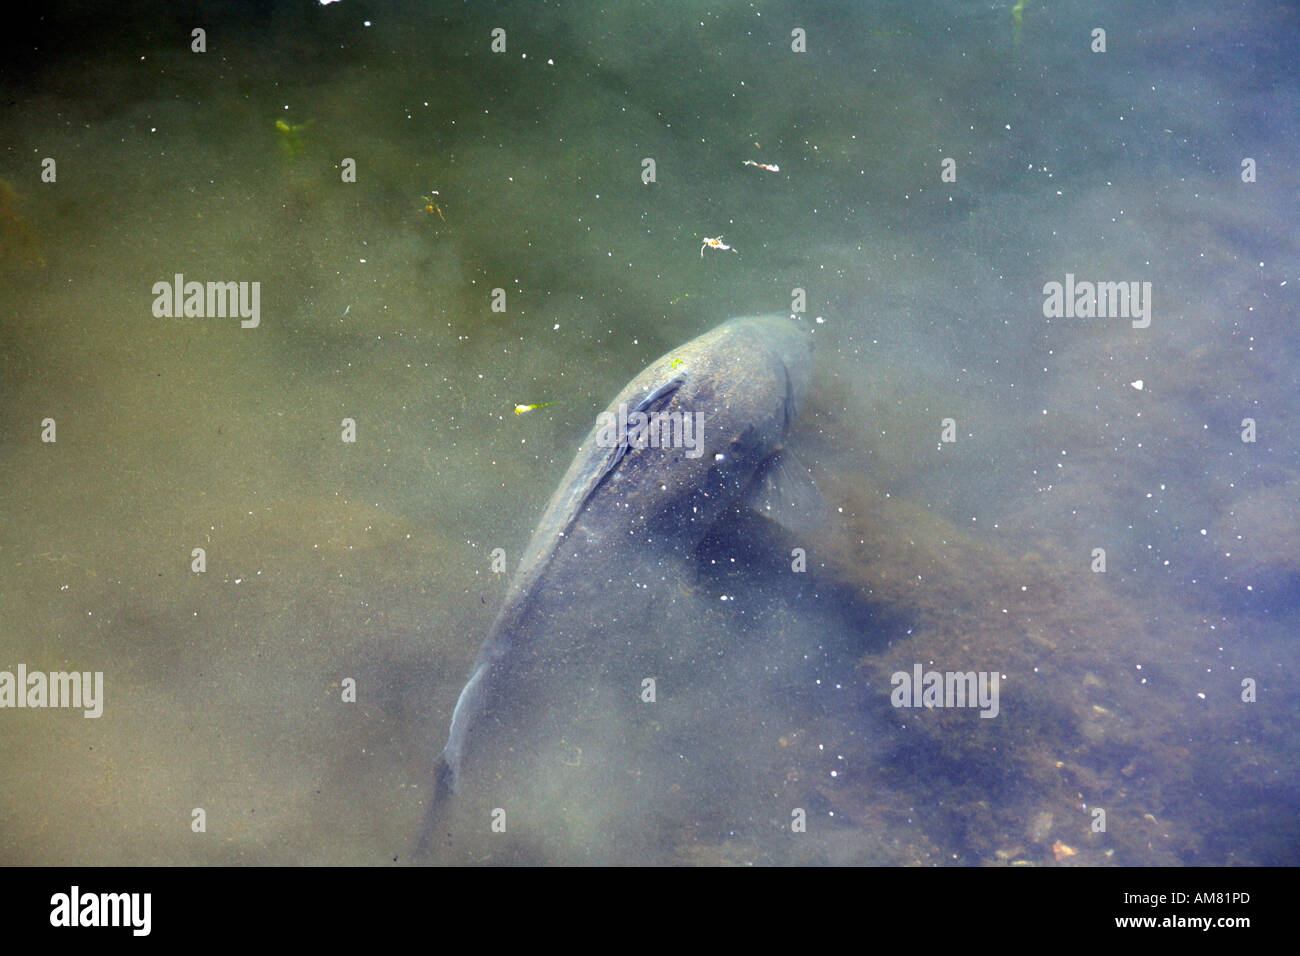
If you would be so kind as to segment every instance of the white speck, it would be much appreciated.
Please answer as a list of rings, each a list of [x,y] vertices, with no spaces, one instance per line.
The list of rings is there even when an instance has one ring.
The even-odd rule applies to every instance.
[[[1144,387],[1144,380],[1139,379],[1129,384],[1135,389],[1141,391]]]

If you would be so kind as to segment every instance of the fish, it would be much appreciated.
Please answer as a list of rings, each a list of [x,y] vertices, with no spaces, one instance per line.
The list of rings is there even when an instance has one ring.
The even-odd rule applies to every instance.
[[[647,583],[669,559],[688,559],[720,519],[733,509],[749,506],[786,527],[803,527],[818,516],[822,504],[810,477],[784,445],[813,375],[812,343],[809,331],[791,317],[761,316],[732,319],[658,358],[626,385],[597,419],[545,509],[452,712],[446,744],[434,765],[434,788],[419,846],[425,850],[440,809],[457,791],[473,737],[487,719],[512,706],[520,684],[546,669],[569,667],[595,653],[585,626],[574,627],[564,611],[572,606],[606,606],[615,622],[636,620],[652,607]]]

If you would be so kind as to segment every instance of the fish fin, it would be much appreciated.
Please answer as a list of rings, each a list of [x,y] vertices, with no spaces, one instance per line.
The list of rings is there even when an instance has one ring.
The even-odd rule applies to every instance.
[[[746,503],[758,513],[795,534],[809,534],[817,531],[827,518],[828,509],[809,472],[788,449],[779,449],[768,457],[757,469],[746,497]]]
[[[530,569],[530,577],[521,577],[516,581],[526,593],[545,568],[542,558],[553,551],[555,539],[567,534],[591,499],[615,471],[631,447],[633,435],[630,422],[624,422],[622,431],[599,423],[580,451],[575,463],[593,464],[588,480],[570,485],[565,496],[553,499],[538,527],[555,528],[554,533],[541,538],[535,535],[519,566]],[[642,412],[647,414],[664,409],[686,380],[683,374],[671,378],[641,396],[627,414]]]
[[[573,511],[574,516],[615,469],[632,446],[634,439],[639,437],[629,425],[606,450],[606,454],[594,479],[587,488],[583,499]],[[628,414],[641,413],[649,415],[662,410],[669,404],[677,391],[684,384],[685,378],[679,375],[674,377],[647,393],[629,410]]]

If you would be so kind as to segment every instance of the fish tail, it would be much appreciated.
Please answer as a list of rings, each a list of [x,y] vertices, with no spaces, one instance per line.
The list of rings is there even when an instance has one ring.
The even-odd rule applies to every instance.
[[[438,829],[450,798],[455,791],[455,774],[454,769],[444,755],[440,753],[435,764],[433,792],[427,804],[418,840],[413,853],[417,858],[426,856],[431,850],[435,834]]]
[[[435,762],[433,793],[427,806],[424,821],[414,855],[421,856],[428,852],[451,797],[457,790],[468,729],[477,719],[483,708],[486,691],[485,686],[491,667],[491,660],[481,660],[463,690],[454,709],[447,745]]]
[[[438,805],[447,801],[456,789],[456,776],[455,769],[445,756],[440,754],[436,762],[434,774],[435,782],[432,804]]]

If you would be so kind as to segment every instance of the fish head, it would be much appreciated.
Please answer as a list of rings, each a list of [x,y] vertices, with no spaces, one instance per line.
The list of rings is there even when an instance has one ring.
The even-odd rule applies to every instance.
[[[719,514],[744,497],[756,478],[782,448],[808,389],[813,372],[812,339],[805,326],[788,317],[771,315],[734,318],[660,358],[628,387],[668,415],[697,422],[694,447],[656,452],[651,450],[624,458],[618,465],[615,483],[626,492],[636,487],[647,492],[636,496],[646,514],[661,512],[669,526],[707,528]]]
[[[681,348],[678,353],[685,357],[683,403],[707,409],[715,427],[715,436],[735,441],[746,431],[764,453],[779,445],[796,417],[806,395],[813,372],[813,343],[808,330],[792,318],[776,315],[733,318]]]
[[[733,326],[736,333],[751,343],[753,349],[764,354],[772,368],[780,367],[784,372],[786,385],[784,405],[785,419],[784,428],[788,430],[803,403],[813,374],[813,342],[808,330],[793,318],[776,315],[736,318],[723,325],[723,329]]]
[[[566,535],[594,547],[648,530],[655,539],[693,546],[723,511],[734,505],[782,447],[809,385],[813,370],[811,334],[794,319],[770,315],[731,319],[662,356],[630,381],[598,419],[548,506],[520,567],[538,565]]]

